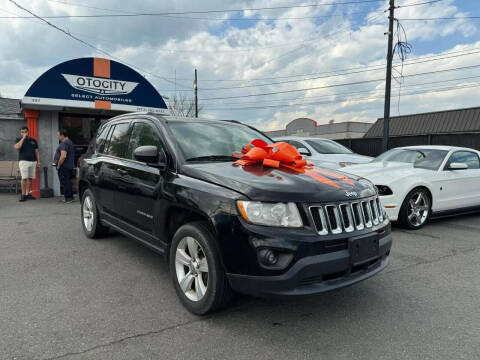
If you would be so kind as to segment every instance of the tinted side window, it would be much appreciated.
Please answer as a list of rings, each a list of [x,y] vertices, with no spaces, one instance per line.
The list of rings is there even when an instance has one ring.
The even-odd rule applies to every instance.
[[[110,131],[111,126],[105,126],[97,135],[95,143],[95,146],[98,153],[103,153],[104,148],[106,143],[107,137]]]
[[[297,141],[289,140],[287,141],[286,142],[295,147],[298,149],[303,148],[307,150],[308,154],[312,154],[311,153],[305,145]]]
[[[130,133],[129,131],[130,123],[121,123],[114,126],[113,131],[111,131],[110,141],[109,141],[108,146],[104,151],[104,153],[110,155],[118,157],[123,157],[125,153],[128,143]]]
[[[469,169],[479,169],[480,167],[480,163],[478,155],[472,152],[466,151],[457,151],[451,155],[449,162],[449,164],[454,163],[462,163],[467,164]]]
[[[134,151],[137,147],[151,145],[157,146],[159,152],[162,147],[161,141],[159,136],[155,129],[150,125],[146,123],[142,122],[138,122],[134,124],[131,134],[127,152],[125,158],[130,159],[134,159]]]
[[[294,146],[298,149],[299,148],[306,148],[305,145],[304,145],[297,141],[289,140],[285,142],[289,143],[289,144]]]

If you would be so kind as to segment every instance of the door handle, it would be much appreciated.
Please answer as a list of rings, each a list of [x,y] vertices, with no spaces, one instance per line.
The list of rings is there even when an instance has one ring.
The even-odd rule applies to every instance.
[[[120,168],[117,168],[116,170],[119,174],[124,175],[128,174],[128,171]]]

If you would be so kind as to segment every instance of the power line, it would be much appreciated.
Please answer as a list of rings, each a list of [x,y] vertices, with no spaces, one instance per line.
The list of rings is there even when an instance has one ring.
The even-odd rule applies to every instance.
[[[375,68],[370,70],[377,70],[379,67],[383,69],[386,64],[382,62],[382,64],[339,69],[323,72],[308,73],[292,75],[259,78],[245,79],[198,79],[204,82],[243,82],[247,83],[256,81],[271,80],[289,78],[309,76],[327,74],[334,74],[338,72],[351,71],[373,68]],[[459,51],[446,52],[442,54],[421,56],[414,59],[408,60],[405,63],[405,65],[410,64],[415,64],[425,62],[441,60],[445,59],[452,58],[474,54],[480,52],[480,48],[470,48],[472,49],[458,50]],[[189,81],[192,79],[178,78],[176,80],[182,80]],[[450,55],[453,54],[461,54],[457,56],[443,56],[446,55]],[[400,65],[400,63],[394,63],[394,65]],[[427,61],[422,60],[432,59]],[[345,75],[345,73],[339,75]],[[423,61],[416,61],[421,60]]]
[[[157,16],[174,20],[189,20],[212,21],[281,21],[300,20],[324,18],[343,17],[346,15],[340,14],[322,15],[298,17],[287,17],[265,18],[261,18],[257,17],[253,18],[211,18],[197,17],[175,16],[151,13],[152,14],[144,13],[137,13],[135,14],[110,14],[88,15],[46,15],[40,17],[47,19],[59,19],[80,18],[89,19],[106,18],[129,17]],[[17,15],[13,16],[0,16],[0,19],[35,19],[35,16],[26,16]],[[348,15],[359,14],[366,14],[366,12],[353,12]]]
[[[13,0],[8,0],[20,9],[30,14],[35,17],[39,20],[45,23],[49,26],[59,31],[78,42],[79,42],[113,59],[116,59],[132,67],[132,68],[136,68],[141,71],[148,74],[159,78],[170,83],[174,83],[173,82],[161,76],[154,74],[142,69],[135,65],[130,64],[104,50],[101,49],[96,46],[89,43],[77,37],[76,36],[46,20],[27,9],[23,7]]]
[[[312,77],[308,78],[299,79],[283,81],[267,83],[249,85],[239,86],[226,87],[206,88],[202,88],[202,91],[230,90],[236,89],[257,87],[268,86],[307,81],[316,80],[326,78],[342,76],[382,70],[384,69],[384,65],[374,68],[342,73],[340,74],[329,75]],[[431,59],[405,63],[404,66],[440,60],[453,58],[480,53],[480,51],[476,51],[468,54],[450,56],[446,56],[441,58],[435,59]],[[184,91],[189,91],[188,89]]]
[[[87,15],[59,15],[59,16],[71,18],[74,17],[90,17],[94,18],[109,17],[126,17],[149,16],[183,15],[194,14],[226,13],[235,12],[254,11],[277,10],[282,10],[300,8],[312,8],[324,6],[349,5],[372,3],[379,3],[384,1],[382,0],[359,0],[357,1],[349,1],[337,2],[323,3],[288,6],[267,7],[251,8],[233,9],[211,10],[190,11],[176,12],[154,12],[134,13],[124,12],[120,14],[109,14]],[[114,9],[96,8],[108,11],[112,11]],[[47,16],[42,16],[43,18],[47,18]],[[94,7],[90,6],[88,7],[92,8]]]
[[[375,79],[367,80],[345,83],[306,88],[298,89],[293,89],[274,92],[253,94],[242,95],[222,97],[210,98],[205,98],[200,100],[205,101],[218,100],[225,99],[240,98],[262,96],[272,95],[304,91],[312,90],[316,90],[328,88],[338,87],[352,85],[356,85],[375,82],[379,82],[385,80],[381,78],[379,79]],[[468,69],[480,67],[480,64],[474,65],[454,68],[420,73],[412,74],[408,75],[404,75],[404,77],[411,77],[428,75],[438,73],[463,70]]]
[[[13,0],[10,0],[14,5],[30,14],[39,20],[43,22],[57,30],[63,33],[69,37],[97,51],[101,53],[114,59],[117,59],[132,67],[136,68],[146,73],[159,78],[170,83],[174,84],[176,83],[162,76],[157,75],[149,72],[134,65],[128,63],[106,51],[96,46],[89,43],[82,39],[59,27],[37,15],[25,8],[20,5]]]
[[[312,19],[326,17],[337,17],[344,16],[335,14],[329,15],[323,15],[300,17],[290,17],[286,18],[282,17],[272,18],[211,18],[174,16],[177,15],[214,13],[223,13],[249,11],[274,10],[310,7],[315,7],[337,5],[351,5],[367,3],[382,2],[382,0],[377,0],[349,2],[325,3],[294,6],[254,8],[223,10],[191,11],[193,12],[136,12],[100,7],[77,3],[72,3],[64,1],[54,0],[48,0],[48,1],[66,5],[104,11],[117,12],[117,14],[96,14],[74,15],[50,15],[40,16],[43,18],[95,18],[118,17],[131,17],[154,16],[160,16],[175,19],[217,21],[264,21],[295,20]],[[436,3],[445,0],[433,0],[431,1],[400,5],[399,8]],[[0,17],[1,18],[33,19],[35,16],[11,16],[9,17]],[[364,14],[364,12],[351,12],[350,14]]]
[[[362,97],[353,98],[337,99],[333,101],[313,102],[307,103],[303,102],[295,104],[287,104],[268,106],[247,107],[235,108],[207,108],[204,110],[217,111],[226,110],[230,111],[255,110],[264,110],[272,108],[278,108],[293,107],[297,108],[308,107],[317,105],[336,104],[347,101],[356,102],[361,101],[380,100],[384,97],[380,94],[376,96]],[[403,96],[410,96],[415,95],[449,91],[456,90],[479,87],[480,83],[471,84],[459,87],[455,87],[437,88],[429,90],[424,90],[403,94]]]
[[[374,89],[363,90],[351,92],[342,92],[338,93],[321,95],[305,96],[290,98],[275,99],[271,99],[267,101],[248,101],[226,102],[221,102],[221,105],[225,105],[236,106],[252,104],[259,104],[263,103],[269,104],[278,102],[295,101],[293,100],[317,99],[330,97],[334,97],[352,95],[364,93],[370,93],[384,91],[383,86],[382,88]],[[411,84],[402,86],[402,88],[413,88],[428,85],[436,84],[440,84],[457,81],[468,80],[480,78],[480,74],[475,76],[471,76],[449,79],[444,79],[437,81],[433,81],[418,83]],[[394,89],[400,88],[400,86],[393,86]]]
[[[426,21],[445,20],[450,20],[469,19],[480,19],[480,16],[460,16],[456,17],[443,17],[423,18],[402,18],[397,20],[404,21]]]
[[[274,48],[292,46],[297,46],[300,41],[304,43],[317,40],[319,36],[315,36],[300,40],[298,39],[294,41],[256,47],[231,50],[215,50],[214,53],[230,53],[249,52],[266,50]],[[179,50],[177,49],[173,50],[167,49],[164,51],[171,53],[213,53],[213,51],[191,50]],[[78,34],[88,38],[102,40],[100,41],[106,42],[113,43],[117,44],[117,42],[111,40],[105,39],[101,39],[97,37],[94,37],[83,34],[77,33]],[[338,31],[327,35],[331,36],[337,33],[341,33],[344,31]],[[37,16],[40,18],[50,18],[52,17]],[[192,79],[176,79],[179,80],[186,80],[190,81]],[[373,14],[377,13],[380,14],[383,12],[374,12]],[[29,18],[37,18],[33,16]],[[72,34],[71,32],[68,33]]]
[[[445,0],[432,0],[430,1],[415,3],[400,5],[399,5],[394,8],[399,9],[401,9],[402,8],[416,6],[429,4],[436,3],[444,1]],[[51,1],[53,0],[48,0]]]
[[[316,102],[292,104],[275,105],[247,107],[234,108],[230,107],[226,108],[207,108],[204,110],[217,111],[224,110],[233,111],[254,110],[258,110],[274,108],[289,107],[302,107],[314,105],[318,105],[333,104],[346,101],[357,101],[368,100],[383,99],[382,95],[377,96],[373,96],[360,98],[349,98],[331,101],[321,102]],[[470,88],[480,87],[480,83],[476,83],[459,86],[454,86],[441,88],[437,88],[430,90],[422,90],[414,92],[404,94],[401,96],[410,96],[415,95],[449,91],[454,90],[460,90]]]

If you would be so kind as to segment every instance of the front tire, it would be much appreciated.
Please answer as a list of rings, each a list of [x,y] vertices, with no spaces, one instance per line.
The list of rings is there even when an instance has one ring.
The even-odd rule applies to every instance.
[[[215,239],[207,224],[203,222],[193,222],[181,226],[174,235],[170,250],[169,262],[170,270],[175,289],[183,305],[191,312],[197,315],[204,315],[219,310],[228,304],[231,297],[231,290],[223,268],[217,244]]]
[[[81,212],[82,226],[85,233],[87,237],[92,238],[97,238],[104,237],[108,232],[108,228],[101,224],[100,218],[97,205],[93,193],[90,189],[86,189],[82,195],[81,204]]]
[[[399,215],[399,220],[402,226],[408,229],[416,230],[422,228],[427,222],[431,213],[431,199],[426,189],[422,188],[416,188],[411,191],[407,195],[402,205]]]

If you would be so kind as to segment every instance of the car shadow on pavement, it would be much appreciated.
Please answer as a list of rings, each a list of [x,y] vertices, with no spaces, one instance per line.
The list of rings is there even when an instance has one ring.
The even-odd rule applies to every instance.
[[[229,306],[221,312],[211,315],[211,319],[220,319],[240,313],[248,313],[252,316],[257,315],[263,318],[266,313],[279,314],[290,317],[303,318],[311,316],[312,312],[328,314],[329,317],[344,312],[346,308],[355,308],[355,311],[363,311],[358,299],[369,299],[368,305],[365,301],[365,306],[369,308],[376,302],[379,290],[374,286],[364,285],[373,280],[368,280],[348,287],[314,295],[306,295],[290,297],[278,297],[258,298],[235,293]],[[94,241],[101,241],[108,244],[120,252],[127,254],[133,263],[141,263],[142,268],[149,273],[156,272],[159,280],[157,292],[162,293],[166,291],[173,293],[175,292],[171,281],[169,268],[164,255],[159,254],[138,243],[127,238],[115,231],[111,231],[107,237]],[[279,326],[276,320],[271,320],[272,326]],[[177,306],[181,306],[180,301]]]

